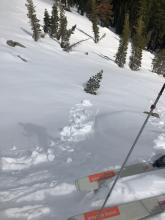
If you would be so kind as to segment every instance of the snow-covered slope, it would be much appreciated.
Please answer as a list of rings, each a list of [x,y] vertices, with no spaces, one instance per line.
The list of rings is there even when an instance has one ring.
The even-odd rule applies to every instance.
[[[103,170],[116,165],[120,165],[141,125],[145,118],[144,111],[148,110],[163,83],[163,79],[150,72],[152,55],[145,51],[142,70],[138,72],[131,72],[127,66],[123,69],[119,69],[113,61],[118,45],[118,36],[106,28],[99,29],[102,34],[106,33],[106,38],[96,45],[90,39],[77,47],[70,53],[63,52],[57,43],[46,36],[37,43],[32,40],[30,27],[26,15],[25,0],[1,0],[0,5],[0,99],[1,106],[0,111],[0,220],[17,219],[63,220],[73,215],[92,208],[102,201],[108,189],[103,187],[97,194],[90,193],[86,194],[76,192],[73,180],[98,170]],[[121,180],[114,193],[111,203],[123,202],[159,194],[165,192],[165,184],[163,171],[147,175]],[[163,95],[158,106],[161,119],[151,119],[129,163],[150,158],[155,153],[165,150],[165,100]],[[102,85],[97,96],[93,96],[83,92],[83,86],[88,78],[102,69],[104,70]],[[92,34],[91,24],[88,19],[77,14],[66,12],[70,26],[76,24],[78,28]],[[35,0],[37,13],[41,21],[45,7],[51,11],[51,1],[45,0]],[[15,40],[25,45],[27,48],[13,48],[6,45],[6,40]],[[77,29],[71,40],[73,43],[88,38]],[[101,54],[108,56],[111,60],[102,59]],[[161,215],[154,219],[164,219],[165,215]],[[18,56],[28,61],[24,63]]]

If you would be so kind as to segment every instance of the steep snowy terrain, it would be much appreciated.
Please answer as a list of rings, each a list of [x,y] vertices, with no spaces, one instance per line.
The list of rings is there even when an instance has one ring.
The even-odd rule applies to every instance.
[[[152,55],[145,51],[142,70],[138,72],[131,72],[127,66],[123,69],[118,68],[113,61],[118,45],[118,36],[106,28],[99,29],[102,34],[106,33],[106,38],[96,45],[90,39],[77,47],[70,53],[63,52],[57,43],[46,36],[37,43],[32,40],[30,26],[26,15],[25,0],[1,0],[0,6],[0,105],[0,216],[0,220],[7,220],[11,219],[24,220],[38,219],[42,220],[63,220],[77,213],[89,210],[102,202],[108,188],[103,188],[97,193],[77,193],[74,184],[75,179],[99,170],[105,170],[111,167],[120,166],[140,127],[146,116],[142,113],[148,109],[162,86],[164,79],[150,72]],[[119,182],[111,199],[110,203],[120,203],[137,199],[165,193],[164,171],[124,179]],[[161,115],[160,119],[151,119],[140,140],[131,158],[130,163],[149,159],[156,153],[165,151],[165,94],[160,100],[157,111]],[[83,85],[89,78],[102,69],[104,70],[102,85],[97,96],[89,95],[83,91]],[[80,28],[92,35],[91,24],[88,19],[77,14],[66,12],[70,26],[76,24]],[[37,14],[42,21],[44,9],[51,10],[51,0],[35,0]],[[11,48],[6,44],[6,40],[14,40],[24,44],[27,48]],[[88,37],[77,30],[70,41],[75,42]],[[162,220],[165,218],[165,213],[154,218]],[[109,56],[109,60],[103,58],[102,55]],[[20,57],[25,58],[27,62],[22,61]]]

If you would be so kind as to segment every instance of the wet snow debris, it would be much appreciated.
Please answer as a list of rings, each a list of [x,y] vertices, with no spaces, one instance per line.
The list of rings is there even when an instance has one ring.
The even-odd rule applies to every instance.
[[[0,202],[4,202],[2,203],[8,202],[12,200],[17,200],[18,203],[20,201],[18,200],[27,196],[25,195],[33,194],[33,192],[40,191],[38,190],[45,189],[47,187],[47,183],[43,182],[45,183],[41,183],[33,184],[33,185],[29,187],[28,185],[16,187],[17,188],[11,188],[4,191],[0,191]],[[39,199],[41,197],[40,195]]]
[[[48,151],[46,152],[39,147],[36,147],[36,149],[30,153],[31,154],[25,152],[25,154],[20,156],[14,155],[12,158],[11,156],[7,157],[8,156],[3,157],[0,159],[1,169],[4,171],[18,171],[29,168],[30,167],[34,165],[35,165],[46,162],[52,162],[55,158],[55,156],[52,150],[50,149],[46,150]]]
[[[72,162],[72,158],[68,157],[70,158],[67,158],[67,161],[65,162],[70,163]]]
[[[60,145],[60,149],[63,151],[72,152],[74,152],[74,149],[67,145],[68,146],[64,146]]]
[[[16,146],[12,146],[11,151],[16,151],[17,149],[17,147]]]
[[[50,147],[54,147],[56,145],[54,141],[51,140],[49,145]]]
[[[81,103],[83,106],[90,107],[92,106],[92,103],[88,100],[82,100]]]
[[[154,140],[155,145],[154,148],[156,150],[164,150],[165,152],[165,133],[160,134],[157,138],[157,139]]]
[[[28,220],[34,219],[38,217],[42,217],[40,216],[45,215],[49,213],[50,213],[50,209],[48,207],[41,205],[34,205],[32,206],[24,206],[20,208],[21,207],[17,208],[10,208],[6,210],[5,211],[5,215],[6,213],[7,217],[14,219],[19,219],[17,218],[21,219],[20,218]]]
[[[52,149],[48,149],[47,153],[47,157],[50,162],[54,161],[55,157],[54,153],[53,153]]]
[[[34,184],[38,182],[42,182],[47,180],[50,179],[51,175],[48,170],[43,170],[41,171],[36,172],[32,173],[31,172],[28,176],[27,174],[26,177],[19,179],[18,182],[16,180],[15,183],[16,184],[18,185],[19,184],[23,185],[26,184],[30,185],[28,184]]]
[[[64,127],[60,133],[62,142],[63,141],[69,141],[76,142],[84,140],[86,137],[88,135],[93,132],[93,130],[95,115],[96,114],[92,108],[92,106],[93,106],[89,100],[83,100],[80,104],[76,104],[70,111],[69,118],[69,125]]]
[[[55,180],[54,180],[48,185],[51,187],[55,187],[57,185],[57,181]]]
[[[72,193],[77,190],[76,189],[74,185],[66,183],[62,183],[57,185],[57,181],[55,180],[54,180],[50,182],[45,182],[41,183],[33,184],[29,187],[28,185],[18,187],[3,191],[0,191],[0,202],[6,203],[11,201],[11,200],[16,202],[18,203],[27,202],[38,201],[42,201],[46,199],[48,197],[53,196],[51,197],[58,196],[64,196]]]
[[[24,202],[39,201],[43,201],[48,196],[64,196],[72,193],[77,190],[76,189],[75,186],[67,183],[63,183],[59,185],[56,184],[56,182],[52,182],[50,185],[42,189],[37,190],[27,194],[24,196],[22,196],[17,199],[17,203]]]

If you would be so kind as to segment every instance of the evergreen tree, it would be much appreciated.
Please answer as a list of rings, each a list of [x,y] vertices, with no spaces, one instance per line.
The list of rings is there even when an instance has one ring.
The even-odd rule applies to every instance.
[[[101,70],[101,71],[97,73],[97,74],[92,77],[91,76],[87,83],[85,89],[84,87],[84,91],[93,95],[97,95],[97,91],[100,87],[100,83],[102,79],[103,75],[103,70]]]
[[[129,34],[130,34],[129,25],[129,16],[130,15],[126,14],[123,30],[122,35],[120,37],[120,41],[118,51],[116,55],[115,63],[120,67],[124,67],[124,65],[126,62],[126,58],[128,46]]]
[[[125,17],[126,13],[129,13],[130,19],[130,26],[131,38],[134,36],[135,26],[137,26],[137,21],[140,16],[143,16],[144,28],[144,32],[147,38],[146,45],[148,50],[152,51],[156,51],[161,48],[165,48],[165,0],[109,0],[96,0],[96,8],[98,19],[101,25],[106,26],[111,26],[115,27],[116,33],[121,35],[122,31]],[[91,18],[92,11],[91,6],[92,0],[71,0],[73,5],[77,6],[79,13],[83,14],[86,13],[87,17]],[[111,10],[111,4],[113,5],[112,10],[113,14],[113,18],[114,19],[110,18],[111,13],[110,8]]]
[[[78,5],[78,11],[81,15],[85,15],[84,14],[86,10],[86,8],[87,2],[88,0],[76,0],[76,4]]]
[[[112,5],[110,1],[111,0],[103,0],[99,1],[96,7],[96,12],[100,22],[101,27],[102,26],[109,27],[110,25],[111,20],[112,22]]]
[[[27,15],[30,20],[31,27],[33,32],[33,35],[32,36],[35,41],[38,41],[40,37],[41,31],[39,21],[37,18],[34,5],[33,2],[33,0],[27,0],[27,4],[25,4],[27,8],[28,12],[28,14]]]
[[[76,26],[75,24],[71,29],[67,30],[66,28],[65,32],[61,35],[61,45],[60,43],[61,46],[64,50],[69,52],[70,42],[70,38],[73,33],[74,33]]]
[[[43,28],[45,33],[50,33],[51,21],[49,14],[47,10],[48,9],[45,9],[44,16],[44,27]]]
[[[152,63],[153,67],[152,71],[160,75],[161,75],[165,76],[165,49],[161,49],[158,53],[156,53]]]
[[[70,7],[75,5],[75,4],[74,0],[61,0],[61,2],[64,6],[65,10],[70,11],[71,11]]]
[[[136,1],[132,0],[112,0],[113,10],[113,21],[112,26],[114,26],[117,34],[122,34],[123,24],[124,26],[124,20],[127,13],[129,13],[130,17],[130,21],[131,19],[131,17],[130,4],[133,11],[136,3]],[[133,3],[133,4],[130,3],[134,2]]]
[[[163,0],[152,0],[151,3],[152,3],[150,13],[148,29],[149,37],[148,49],[152,51],[156,51],[156,49],[164,48],[165,44],[165,1]]]
[[[138,19],[137,24],[137,26],[135,28],[135,32],[132,38],[132,50],[130,58],[130,62],[129,64],[130,68],[134,71],[138,71],[140,68],[141,67],[142,55],[145,44],[144,29],[144,23],[141,15]]]
[[[53,37],[57,38],[59,25],[59,21],[58,10],[57,3],[56,1],[53,5],[52,10],[51,20],[50,31],[50,35]]]
[[[60,3],[60,12],[59,23],[59,27],[57,35],[57,39],[60,40],[61,37],[65,35],[67,28],[67,18],[66,18],[64,9],[62,5]]]
[[[60,13],[59,24],[59,28],[57,34],[57,39],[61,41],[60,44],[62,48],[66,51],[67,51],[67,47],[68,49],[70,45],[70,41],[71,33],[72,35],[76,27],[76,25],[72,27],[72,28],[68,30],[67,27],[67,18],[66,18],[64,9],[62,5],[60,3]]]
[[[64,17],[61,23],[60,29],[61,33],[60,37],[61,39],[61,44],[60,44],[62,48],[65,48],[69,46],[69,42],[70,36],[71,35],[67,29],[67,19],[68,18]]]
[[[98,21],[96,9],[96,0],[91,0],[91,9],[92,7],[91,18],[92,24],[94,35],[94,42],[97,43],[99,42],[99,32]]]

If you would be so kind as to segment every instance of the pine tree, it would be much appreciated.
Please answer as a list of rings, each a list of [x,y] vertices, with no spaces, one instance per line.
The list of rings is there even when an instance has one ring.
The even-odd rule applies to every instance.
[[[132,51],[131,53],[129,67],[130,65],[131,70],[136,71],[138,71],[140,68],[141,67],[142,55],[145,44],[144,30],[144,26],[143,17],[141,16],[138,18],[137,25],[135,28],[135,32],[132,38]]]
[[[92,24],[94,35],[94,42],[97,43],[99,42],[99,32],[98,21],[96,9],[96,0],[91,0],[91,10],[92,8],[91,17]]]
[[[85,15],[84,14],[86,10],[86,5],[88,0],[76,0],[76,4],[78,5],[78,13],[80,13],[81,15]]]
[[[67,28],[63,34],[62,33],[61,40],[61,46],[64,50],[69,52],[70,42],[70,38],[73,33],[74,33],[76,26],[75,24],[71,29],[67,30]]]
[[[38,41],[39,40],[41,31],[39,21],[37,18],[34,5],[33,2],[33,0],[27,0],[27,4],[25,4],[28,10],[28,14],[27,15],[30,20],[31,27],[33,32],[33,35],[32,36],[35,41]]]
[[[45,9],[44,16],[44,27],[43,28],[45,33],[50,33],[51,21],[49,14],[47,10],[48,9]]]
[[[99,19],[100,25],[102,26],[109,27],[110,25],[111,20],[112,22],[112,7],[113,7],[110,1],[111,0],[103,0],[99,1],[99,2],[96,7],[96,12]]]
[[[67,27],[67,18],[66,18],[64,9],[62,5],[60,3],[60,12],[59,23],[59,27],[57,35],[57,39],[60,40],[61,37],[66,33]]]
[[[165,1],[163,0],[152,0],[151,3],[152,3],[152,7],[151,9],[148,28],[149,38],[148,49],[152,51],[156,51],[156,50],[164,47],[165,43]]]
[[[67,29],[67,19],[68,18],[64,17],[61,23],[60,29],[61,33],[60,36],[61,40],[61,44],[60,44],[62,48],[65,48],[69,46],[69,42],[70,34],[68,30]]]
[[[73,4],[72,0],[61,0],[61,2],[64,6],[65,10],[70,11],[70,6],[74,5]]]
[[[100,85],[103,75],[103,70],[102,70],[95,75],[91,77],[90,78],[87,83],[85,89],[84,87],[84,91],[93,95],[97,95],[97,91],[100,87]]]
[[[156,53],[154,58],[152,62],[153,67],[152,72],[154,72],[160,75],[161,75],[165,76],[165,49],[161,49],[158,53]]]
[[[56,39],[60,41],[60,45],[65,51],[69,51],[67,49],[69,48],[70,44],[69,40],[70,42],[71,33],[72,35],[76,27],[76,25],[75,25],[70,29],[68,31],[67,26],[67,16],[66,18],[65,13],[63,5],[61,3],[59,4],[60,14],[58,22],[58,29],[56,33]]]
[[[130,15],[126,14],[123,30],[122,35],[120,37],[120,41],[118,51],[116,55],[115,63],[120,67],[124,67],[124,65],[126,62],[126,58],[128,46],[129,34],[130,34],[129,23],[129,16]]]
[[[50,31],[50,35],[53,37],[57,38],[58,31],[59,25],[59,21],[58,10],[57,3],[56,1],[53,5],[52,10],[51,20]]]

